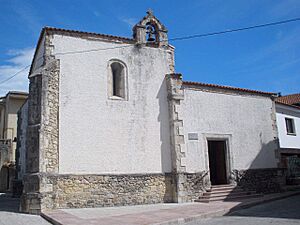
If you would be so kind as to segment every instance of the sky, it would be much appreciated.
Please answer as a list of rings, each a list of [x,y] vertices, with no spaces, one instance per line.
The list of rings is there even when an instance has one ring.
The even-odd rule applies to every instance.
[[[46,26],[130,37],[132,36],[132,27],[144,16],[150,7],[153,11],[155,16],[167,27],[169,38],[180,37],[238,28],[290,19],[300,17],[300,0],[253,0],[249,1],[231,0],[131,0],[35,0],[0,0],[0,83],[31,63],[41,29]],[[239,87],[270,92],[280,92],[284,95],[300,92],[300,21],[292,23],[221,35],[187,40],[170,42],[175,48],[175,64],[176,72],[182,73],[184,80]],[[28,68],[7,82],[0,84],[0,96],[5,95],[9,90],[22,91],[28,91]]]

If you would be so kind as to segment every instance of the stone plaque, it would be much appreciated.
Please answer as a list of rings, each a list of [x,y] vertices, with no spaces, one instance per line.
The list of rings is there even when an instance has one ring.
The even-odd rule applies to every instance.
[[[188,133],[188,140],[198,140],[198,133]]]

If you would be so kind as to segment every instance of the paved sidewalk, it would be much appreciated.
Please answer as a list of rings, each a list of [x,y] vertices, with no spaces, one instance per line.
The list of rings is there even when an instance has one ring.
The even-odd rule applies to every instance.
[[[95,224],[100,225],[139,225],[143,224],[160,225],[183,224],[187,222],[196,221],[202,218],[220,216],[227,214],[240,209],[246,208],[263,203],[288,197],[294,195],[300,194],[300,191],[292,191],[288,192],[266,195],[262,197],[244,201],[221,202],[201,203],[171,204],[142,205],[136,206],[111,207],[105,208],[94,208],[72,209],[63,209],[43,212],[42,216],[56,225],[76,225],[87,224],[91,225]]]
[[[22,225],[26,224],[31,225],[51,225],[51,224],[39,216],[37,215],[31,215],[27,214],[19,213],[19,199],[17,198],[13,198],[12,199],[11,194],[5,193],[0,193],[0,225]]]

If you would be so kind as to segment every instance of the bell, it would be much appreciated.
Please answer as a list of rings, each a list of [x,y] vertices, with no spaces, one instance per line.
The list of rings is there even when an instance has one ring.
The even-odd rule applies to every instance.
[[[148,42],[154,42],[155,40],[155,38],[153,37],[155,34],[155,29],[152,25],[148,25],[146,29],[147,31],[148,38],[147,39]]]
[[[155,40],[156,39],[151,36],[149,36],[147,40],[149,42],[154,42]]]

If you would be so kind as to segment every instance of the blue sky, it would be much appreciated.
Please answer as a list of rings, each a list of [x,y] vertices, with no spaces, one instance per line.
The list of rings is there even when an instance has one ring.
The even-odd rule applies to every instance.
[[[155,14],[168,29],[170,38],[217,31],[248,26],[300,17],[300,0],[253,0],[249,1],[231,0],[188,0],[184,1],[176,0],[144,0],[53,0],[49,1],[41,0],[0,0],[0,82],[30,63],[42,26],[48,26],[109,34],[128,37],[132,35],[132,26],[142,18],[148,8],[152,8]],[[221,35],[182,41],[171,42],[176,48],[176,71],[182,73],[185,80],[234,86],[286,94],[300,92],[300,21],[277,26]],[[27,71],[24,71],[14,78],[0,86],[0,96],[10,90],[28,91]]]

